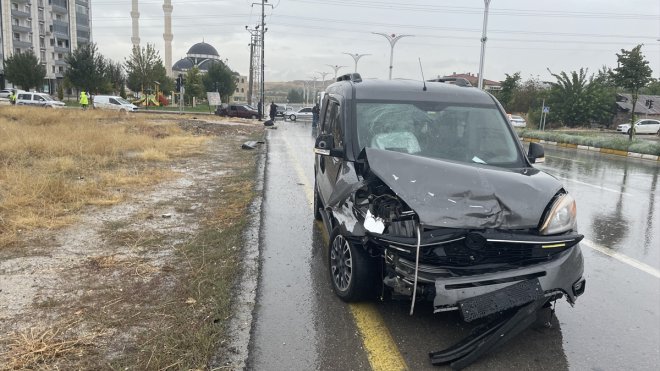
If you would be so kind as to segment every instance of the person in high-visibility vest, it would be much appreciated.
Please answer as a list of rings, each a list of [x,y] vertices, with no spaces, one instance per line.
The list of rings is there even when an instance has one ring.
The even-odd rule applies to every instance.
[[[13,105],[17,104],[16,103],[16,100],[17,98],[15,90],[12,90],[9,96],[10,103]]]
[[[88,105],[88,96],[85,91],[86,90],[82,90],[80,94],[80,97],[79,102],[83,109],[84,110],[86,110]]]

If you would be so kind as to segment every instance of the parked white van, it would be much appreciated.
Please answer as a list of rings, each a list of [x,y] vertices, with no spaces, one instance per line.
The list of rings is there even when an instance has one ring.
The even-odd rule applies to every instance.
[[[37,106],[49,108],[60,108],[65,106],[65,103],[57,100],[52,97],[48,94],[44,93],[30,92],[21,92],[17,94],[16,105],[22,105]]]
[[[93,102],[94,108],[106,109],[110,109],[117,110],[121,112],[133,112],[138,110],[138,107],[126,100],[119,96],[95,95],[93,98]]]

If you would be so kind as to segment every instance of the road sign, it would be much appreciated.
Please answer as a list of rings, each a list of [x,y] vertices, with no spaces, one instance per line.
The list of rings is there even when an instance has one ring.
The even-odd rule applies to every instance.
[[[222,104],[219,92],[207,92],[207,97],[209,105],[209,106],[213,105],[218,106]]]
[[[548,106],[544,106],[543,109],[543,113],[549,113],[550,111],[550,107]]]

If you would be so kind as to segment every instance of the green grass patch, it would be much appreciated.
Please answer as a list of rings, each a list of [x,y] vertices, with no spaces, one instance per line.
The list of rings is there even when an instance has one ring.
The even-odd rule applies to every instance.
[[[600,136],[595,133],[581,133],[553,131],[521,130],[517,134],[521,137],[545,140],[560,143],[564,143],[625,151],[653,155],[660,155],[660,142],[652,142],[636,138],[631,143],[626,135],[619,138]]]

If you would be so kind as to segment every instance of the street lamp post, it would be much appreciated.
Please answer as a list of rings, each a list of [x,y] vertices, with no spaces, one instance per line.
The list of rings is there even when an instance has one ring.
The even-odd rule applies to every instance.
[[[354,72],[357,73],[357,68],[358,62],[362,57],[370,55],[371,54],[367,54],[349,53],[346,52],[342,53],[350,56],[354,59],[355,65]]]
[[[326,77],[329,73],[330,72],[317,72],[319,71],[315,72],[320,75],[321,75],[322,79],[322,85],[323,89],[325,89],[325,85]]]
[[[374,34],[380,35],[384,37],[389,41],[391,48],[390,60],[389,71],[389,77],[390,81],[392,79],[393,61],[393,54],[394,46],[396,45],[397,41],[404,37],[412,37],[415,35],[400,35],[392,34],[390,35],[385,33],[371,32]]]
[[[483,28],[482,32],[481,45],[481,52],[479,69],[478,84],[478,89],[483,89],[483,74],[485,55],[485,50],[487,38],[487,29],[488,15],[489,5],[492,0],[484,0],[485,7],[484,10]]]
[[[334,76],[334,80],[336,81],[338,70],[347,66],[331,65],[327,64],[334,70],[335,75]]]

